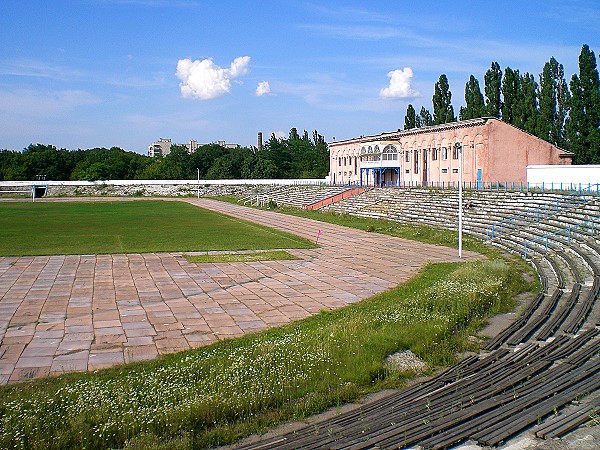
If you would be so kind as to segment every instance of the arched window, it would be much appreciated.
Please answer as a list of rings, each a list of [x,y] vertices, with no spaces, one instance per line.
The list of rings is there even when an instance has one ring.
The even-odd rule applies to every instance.
[[[390,144],[385,147],[384,146],[382,158],[384,160],[398,160],[398,150],[394,145]]]

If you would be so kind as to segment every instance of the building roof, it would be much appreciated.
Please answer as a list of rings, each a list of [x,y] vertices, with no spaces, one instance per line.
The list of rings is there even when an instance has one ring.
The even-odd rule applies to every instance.
[[[368,141],[380,141],[399,140],[404,137],[425,134],[433,132],[439,132],[457,129],[475,127],[487,125],[491,121],[496,121],[520,131],[533,137],[540,140],[540,138],[503,121],[492,117],[481,117],[483,118],[472,119],[442,124],[404,130],[399,130],[392,132],[387,132],[377,135],[363,136],[340,141],[334,141],[328,144],[331,146]],[[562,152],[560,157],[565,158],[570,158],[575,155],[571,152],[555,146]]]

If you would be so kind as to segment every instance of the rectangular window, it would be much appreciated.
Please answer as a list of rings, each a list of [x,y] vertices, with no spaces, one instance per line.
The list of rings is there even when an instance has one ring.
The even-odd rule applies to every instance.
[[[419,153],[416,149],[414,152],[414,173],[418,173],[419,171]]]
[[[341,166],[342,164],[342,159],[343,158],[339,157],[338,165]]]
[[[405,156],[405,162],[410,162],[410,151],[406,151]]]
[[[432,160],[437,160],[438,158],[438,150],[437,148],[433,148],[432,151]]]
[[[455,147],[454,145],[453,150],[453,159],[455,160],[459,159],[459,150],[456,145]]]
[[[457,169],[452,169],[453,174],[454,173],[458,173],[460,171]]]
[[[447,174],[448,173],[448,169],[447,168],[443,168],[445,169],[442,169],[442,173]]]
[[[443,160],[447,160],[448,158],[448,148],[446,147],[442,147],[442,158]]]
[[[406,168],[405,173],[409,174],[410,173],[410,169],[407,169]]]

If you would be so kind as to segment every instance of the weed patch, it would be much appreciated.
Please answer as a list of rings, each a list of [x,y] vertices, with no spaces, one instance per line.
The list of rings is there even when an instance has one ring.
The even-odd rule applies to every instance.
[[[275,250],[273,251],[259,251],[239,253],[240,252],[232,253],[209,254],[193,255],[185,254],[183,255],[189,263],[220,263],[243,262],[254,262],[276,260],[295,260],[300,259],[284,250]]]

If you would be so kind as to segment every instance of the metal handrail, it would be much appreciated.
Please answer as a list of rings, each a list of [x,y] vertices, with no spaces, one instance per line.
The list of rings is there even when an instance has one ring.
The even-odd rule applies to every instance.
[[[561,212],[570,210],[581,205],[593,200],[587,197],[584,191],[578,191],[555,200],[548,204],[536,207],[519,214],[497,222],[491,225],[486,228],[486,240],[490,240],[522,227],[538,222]],[[577,202],[572,200],[577,198]]]
[[[588,220],[562,229],[554,232],[525,241],[524,244],[523,257],[527,259],[527,252],[528,244],[532,244],[538,241],[546,240],[544,246],[547,253],[549,249],[549,239],[553,236],[557,236],[561,234],[566,232],[567,240],[567,245],[570,246],[572,234],[572,230],[579,228],[582,228],[588,225],[592,235],[594,234],[596,228],[595,224],[600,222],[600,216]]]

